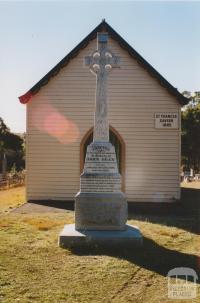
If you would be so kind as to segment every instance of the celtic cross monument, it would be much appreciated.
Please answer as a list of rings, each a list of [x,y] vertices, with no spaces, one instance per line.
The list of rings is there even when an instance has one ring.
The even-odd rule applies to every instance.
[[[137,227],[126,225],[127,217],[127,202],[125,196],[121,191],[121,177],[118,169],[115,150],[114,146],[109,141],[109,129],[108,114],[107,91],[107,81],[110,71],[114,68],[119,67],[119,57],[115,56],[108,48],[108,33],[97,33],[97,49],[89,56],[85,57],[85,64],[96,77],[96,87],[95,110],[94,121],[93,142],[87,146],[84,168],[80,178],[80,190],[75,197],[75,224],[65,225],[63,230],[59,236],[59,245],[66,247],[88,244],[96,245],[101,244],[105,245],[138,244],[142,244],[142,235]]]
[[[114,146],[109,141],[108,105],[107,102],[107,79],[112,68],[119,67],[119,57],[115,56],[107,47],[108,37],[108,33],[98,33],[97,38],[98,47],[91,55],[85,58],[85,63],[89,68],[92,73],[96,75],[96,89],[95,112],[94,123],[93,142],[87,148],[84,168],[80,180],[80,190],[75,199],[75,225],[76,229],[112,230],[121,230],[125,229],[125,225],[127,218],[127,203],[124,195],[121,191],[121,176],[119,174]]]

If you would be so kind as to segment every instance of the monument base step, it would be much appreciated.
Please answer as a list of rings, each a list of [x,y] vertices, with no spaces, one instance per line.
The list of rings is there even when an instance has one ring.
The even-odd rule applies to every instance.
[[[141,246],[143,241],[142,235],[138,227],[130,225],[126,225],[126,229],[122,231],[113,231],[81,230],[75,230],[75,224],[69,224],[64,226],[64,228],[59,236],[59,246],[66,248],[81,246],[107,246],[111,247],[114,245],[119,246],[123,245],[124,246],[134,245]]]

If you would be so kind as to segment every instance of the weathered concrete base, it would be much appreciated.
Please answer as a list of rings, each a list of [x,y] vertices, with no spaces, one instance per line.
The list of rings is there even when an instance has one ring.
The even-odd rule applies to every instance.
[[[79,192],[75,198],[75,226],[77,230],[124,230],[127,219],[127,202],[125,196],[122,192],[114,193],[85,193]]]
[[[143,241],[142,235],[138,227],[129,225],[126,225],[126,229],[123,231],[107,231],[85,230],[76,230],[74,224],[68,224],[70,225],[65,225],[62,231],[59,236],[59,246],[67,248],[73,247],[92,246],[97,246],[112,247],[113,245],[121,247],[122,246],[133,246],[131,245],[141,246]]]

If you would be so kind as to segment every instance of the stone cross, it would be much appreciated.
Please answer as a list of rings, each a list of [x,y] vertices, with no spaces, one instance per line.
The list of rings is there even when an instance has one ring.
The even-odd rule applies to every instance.
[[[111,51],[107,49],[108,35],[107,33],[97,33],[97,50],[93,52],[91,56],[85,56],[85,65],[89,67],[92,73],[96,74],[96,94],[95,117],[94,125],[93,142],[109,142],[109,125],[108,120],[107,91],[107,77],[110,70],[114,67],[119,67],[119,57],[115,56]]]

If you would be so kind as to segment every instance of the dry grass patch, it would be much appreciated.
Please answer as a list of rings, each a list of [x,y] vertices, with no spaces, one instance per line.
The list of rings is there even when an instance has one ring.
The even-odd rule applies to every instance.
[[[43,217],[39,216],[35,217],[28,217],[23,219],[22,221],[25,223],[29,224],[33,226],[37,229],[42,231],[46,231],[58,226],[60,226],[64,224],[66,224],[66,220],[56,220],[54,215],[50,217]],[[73,218],[68,218],[68,224],[71,223],[73,223]]]
[[[0,214],[3,213],[11,211],[12,209],[17,207],[25,203],[25,187],[23,186],[19,187],[18,187],[6,190],[1,190],[0,193]]]
[[[181,234],[185,233],[181,230],[178,230],[174,228],[170,228],[166,229],[168,228],[164,229],[163,228],[161,229],[160,229],[157,231],[160,236],[165,236],[173,238],[177,238],[181,236]]]
[[[182,182],[181,185],[182,188],[187,188],[196,189],[200,189],[200,181],[195,181],[191,182]]]
[[[27,223],[33,226],[39,230],[43,230],[43,231],[51,229],[56,226],[60,225],[60,222],[56,222],[51,220],[52,219],[42,218],[27,218],[23,219],[23,222]]]

